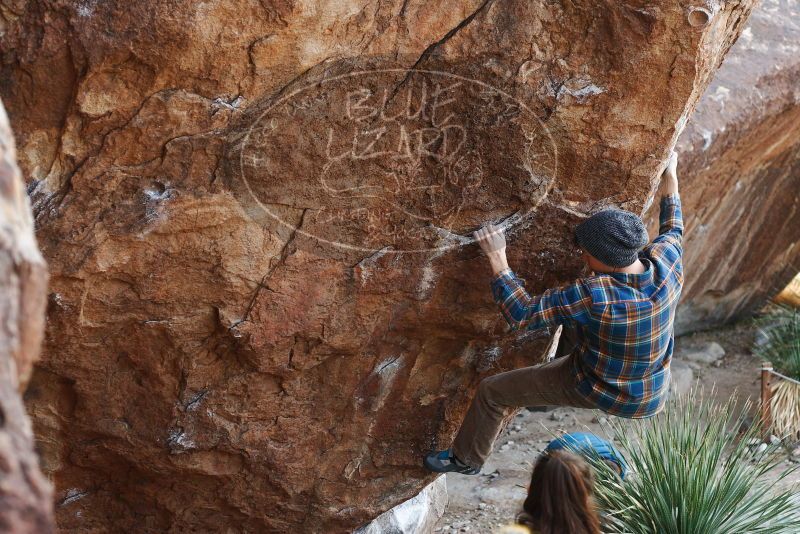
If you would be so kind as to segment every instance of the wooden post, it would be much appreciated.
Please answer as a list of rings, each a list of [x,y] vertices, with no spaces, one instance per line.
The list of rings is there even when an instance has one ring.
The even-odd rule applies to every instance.
[[[773,367],[770,362],[764,361],[761,368],[761,419],[763,432],[765,441],[769,439],[770,432],[772,424],[771,409],[771,391],[770,384],[771,374]]]

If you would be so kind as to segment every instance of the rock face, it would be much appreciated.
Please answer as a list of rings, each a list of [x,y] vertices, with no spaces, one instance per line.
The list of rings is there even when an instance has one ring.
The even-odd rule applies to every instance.
[[[765,0],[755,12],[700,102],[679,142],[682,153],[680,176],[686,226],[685,249],[686,284],[681,307],[676,319],[676,329],[683,332],[705,328],[750,314],[783,289],[800,270],[800,114],[800,8],[791,0]]]
[[[34,451],[34,439],[30,421],[25,411],[20,392],[24,390],[38,356],[43,335],[47,285],[47,268],[37,246],[34,234],[32,213],[17,163],[14,142],[5,109],[0,102],[0,326],[0,439],[0,531],[10,533],[54,533],[52,494],[52,488],[39,469],[38,459]]]
[[[258,2],[110,2],[29,1],[3,11],[1,93],[9,105],[52,279],[45,352],[27,396],[47,471],[57,482],[57,520],[63,531],[148,531],[337,532],[355,528],[417,493],[433,479],[419,467],[423,451],[449,443],[481,375],[539,360],[546,332],[509,336],[490,298],[488,266],[468,237],[485,220],[505,221],[511,229],[510,261],[535,292],[576,277],[580,265],[570,237],[575,224],[597,207],[615,205],[641,212],[649,201],[662,162],[728,48],[742,29],[755,0],[689,5],[677,2],[385,1],[311,2],[262,0]]]

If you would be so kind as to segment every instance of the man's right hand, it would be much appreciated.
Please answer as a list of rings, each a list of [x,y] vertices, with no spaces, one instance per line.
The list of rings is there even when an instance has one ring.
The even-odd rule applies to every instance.
[[[472,234],[474,238],[488,258],[490,262],[495,275],[509,268],[506,257],[506,241],[503,228],[494,226],[491,222]]]
[[[497,252],[506,248],[506,242],[503,229],[495,226],[491,223],[489,223],[473,233],[473,236],[476,241],[485,254],[489,254],[493,252]]]
[[[673,150],[667,165],[662,175],[662,179],[665,181],[665,195],[678,195],[678,184],[677,173],[678,153],[674,150]]]

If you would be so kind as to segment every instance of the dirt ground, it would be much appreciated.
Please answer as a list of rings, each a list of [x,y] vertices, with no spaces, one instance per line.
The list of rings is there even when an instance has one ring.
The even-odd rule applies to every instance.
[[[610,431],[605,424],[605,416],[601,411],[569,408],[560,408],[548,413],[534,413],[524,410],[512,421],[496,443],[494,452],[478,476],[447,475],[449,502],[448,508],[434,531],[444,533],[465,532],[490,533],[499,526],[512,522],[525,497],[533,463],[552,438],[564,431],[586,431],[610,438]],[[712,341],[719,343],[725,350],[725,356],[713,365],[688,363],[693,371],[694,378],[707,392],[714,386],[713,396],[723,400],[735,395],[740,404],[747,396],[757,402],[760,390],[760,360],[751,353],[755,331],[750,320],[731,327],[693,334],[676,339],[676,354]],[[777,469],[790,468],[793,458],[790,453],[797,444],[785,443],[786,460]],[[783,484],[797,484],[800,480],[800,470],[783,480]]]

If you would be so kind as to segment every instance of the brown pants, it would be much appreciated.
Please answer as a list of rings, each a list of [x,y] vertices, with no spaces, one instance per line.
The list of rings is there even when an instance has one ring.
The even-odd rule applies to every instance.
[[[577,382],[573,367],[574,355],[569,355],[543,364],[502,373],[483,379],[480,383],[475,396],[453,444],[453,452],[458,459],[474,468],[480,468],[491,453],[494,442],[509,419],[519,408],[551,405],[587,408],[596,408],[577,392]]]

